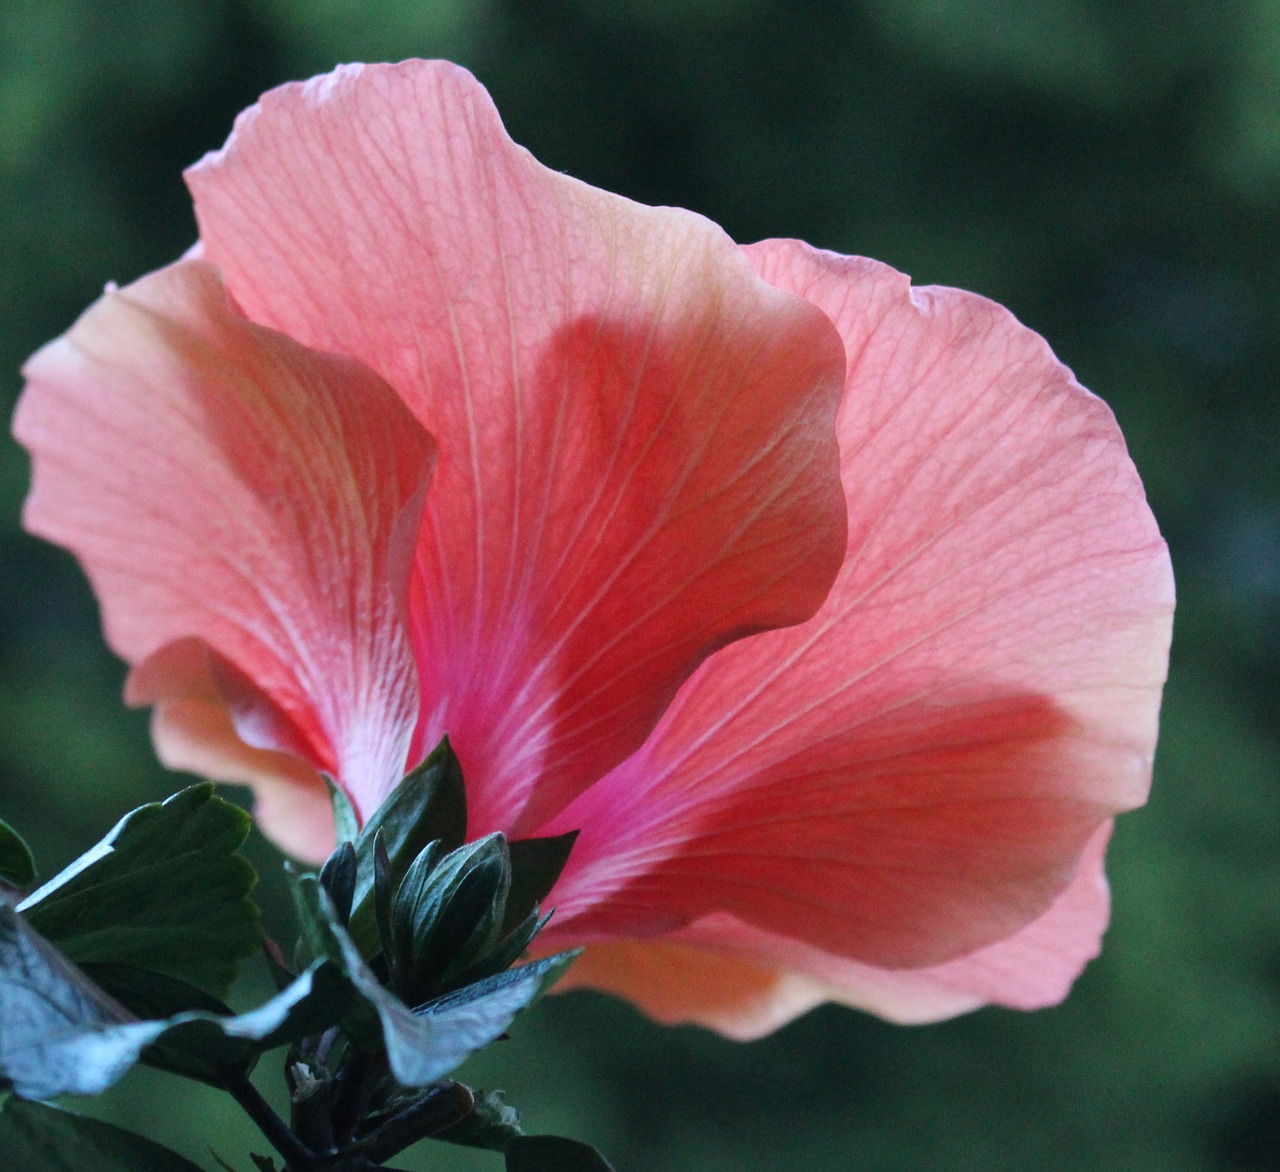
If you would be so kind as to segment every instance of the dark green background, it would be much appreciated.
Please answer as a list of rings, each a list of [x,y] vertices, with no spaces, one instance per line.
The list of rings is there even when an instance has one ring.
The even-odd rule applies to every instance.
[[[1223,1170],[1280,1168],[1280,782],[1277,771],[1280,562],[1280,5],[1270,0],[609,0],[542,3],[490,0],[0,0],[0,385],[9,404],[23,357],[66,326],[110,278],[124,282],[175,257],[194,236],[180,168],[223,141],[235,113],[269,86],[350,60],[446,54],[470,66],[491,89],[512,133],[550,165],[645,201],[686,205],[719,220],[738,240],[785,234],[888,261],[924,281],[972,288],[1012,306],[1117,412],[1174,555],[1181,609],[1152,804],[1121,822],[1110,859],[1116,910],[1106,949],[1063,1008],[1028,1016],[988,1010],[940,1027],[901,1030],[848,1011],[824,1008],[762,1043],[740,1047],[695,1030],[660,1030],[621,1005],[581,994],[543,1005],[475,1074],[509,1088],[532,1126],[593,1140],[627,1170]],[[9,442],[0,453],[0,814],[29,833],[46,873],[97,838],[126,807],[178,787],[152,760],[144,715],[121,710],[121,667],[102,649],[93,601],[71,559],[20,534],[16,519],[28,469]],[[232,1106],[144,1071],[96,1106],[171,1142],[212,1170],[209,1143],[246,1171],[245,1132]],[[496,1158],[446,1150],[431,1169],[495,1169]],[[279,889],[273,873],[263,881],[270,915]]]

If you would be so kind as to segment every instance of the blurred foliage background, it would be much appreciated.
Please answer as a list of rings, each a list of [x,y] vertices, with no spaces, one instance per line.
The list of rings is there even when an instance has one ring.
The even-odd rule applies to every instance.
[[[1280,2],[1268,0],[478,0],[0,0],[0,389],[10,407],[24,356],[67,326],[111,278],[124,282],[175,257],[195,235],[180,169],[223,141],[237,112],[270,86],[351,60],[443,55],[466,63],[491,89],[513,135],[550,165],[643,201],[691,206],[744,240],[785,234],[891,262],[918,281],[971,287],[1012,307],[1116,410],[1173,551],[1181,601],[1156,784],[1149,809],[1121,820],[1112,851],[1115,920],[1104,951],[1064,1007],[1030,1016],[990,1009],[935,1028],[903,1029],[830,1007],[745,1048],[693,1029],[660,1030],[622,1005],[579,993],[543,1004],[474,1073],[478,1082],[505,1086],[531,1126],[593,1140],[626,1172],[676,1170],[1242,1170],[1280,1168],[1280,722],[1280,316]],[[23,454],[9,441],[0,453],[0,812],[30,836],[47,875],[90,844],[126,809],[179,787],[152,759],[144,715],[121,708],[122,667],[102,648],[94,603],[72,559],[21,534],[17,518],[28,472]],[[92,1109],[145,1129],[212,1169],[210,1146],[244,1170],[253,1130],[217,1097],[141,1071]],[[424,1149],[414,1168],[494,1169],[496,1157]],[[277,864],[259,843],[266,914],[278,916]]]

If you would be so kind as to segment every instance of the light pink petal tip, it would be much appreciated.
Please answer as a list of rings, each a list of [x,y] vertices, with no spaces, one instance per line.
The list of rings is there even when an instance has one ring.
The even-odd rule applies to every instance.
[[[610,941],[591,945],[557,989],[591,988],[626,998],[663,1024],[698,1024],[742,1041],[762,1037],[826,1001],[861,1009],[900,1024],[927,1024],[992,1004],[1025,1011],[1045,1008],[1062,1002],[1085,964],[1096,957],[1109,914],[1109,894],[1103,870],[1103,856],[1112,826],[1106,822],[1091,836],[1076,876],[1043,915],[1007,939],[942,965],[910,970],[888,970],[838,958],[788,938],[752,930],[724,915],[712,916],[664,939]]]
[[[487,94],[468,73],[444,62],[342,68],[330,77],[275,90],[241,118],[227,146],[188,173],[205,249],[250,317],[318,348],[350,354],[385,377],[439,442],[440,456],[418,552],[412,611],[424,711],[414,753],[449,733],[467,775],[474,834],[495,828],[528,832],[640,745],[674,692],[707,654],[743,634],[804,620],[821,604],[840,563],[846,533],[833,424],[844,365],[839,339],[822,312],[760,279],[720,229],[686,211],[642,207],[550,171],[510,141]]]
[[[157,703],[156,734],[161,754],[169,763],[224,778],[274,785],[262,809],[266,825],[297,847],[307,842],[301,828],[271,814],[322,791],[315,769],[331,770],[358,799],[374,799],[400,778],[417,711],[417,684],[407,631],[407,574],[433,453],[433,442],[385,384],[349,359],[318,353],[244,319],[227,296],[216,269],[202,261],[182,261],[98,301],[67,334],[32,357],[13,429],[33,455],[33,485],[24,516],[28,528],[78,554],[101,602],[108,641],[133,667],[127,690],[132,703]],[[311,832],[325,821],[305,800]]]
[[[945,289],[911,290],[907,279],[883,266],[777,241],[747,250],[765,278],[807,297],[831,316],[845,340],[849,373],[838,426],[849,521],[848,553],[823,610],[804,625],[758,636],[720,651],[686,684],[645,746],[546,828],[583,830],[558,890],[551,939],[662,936],[720,914],[744,926],[739,950],[761,955],[751,940],[774,937],[878,969],[930,968],[976,952],[1037,920],[1067,885],[1092,834],[1111,815],[1146,799],[1174,600],[1168,556],[1109,410],[1079,386],[1038,337],[984,298]]]

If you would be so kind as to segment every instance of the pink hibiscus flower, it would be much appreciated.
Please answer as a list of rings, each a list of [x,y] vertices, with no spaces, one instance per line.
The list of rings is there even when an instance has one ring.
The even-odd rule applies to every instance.
[[[464,71],[444,63],[357,67],[271,92],[240,118],[228,144],[189,172],[202,242],[190,256],[100,299],[68,333],[32,357],[14,429],[35,460],[26,525],[77,553],[95,585],[110,645],[129,663],[128,701],[154,705],[154,741],[168,765],[255,787],[259,821],[287,850],[317,860],[333,842],[321,769],[334,774],[365,818],[445,733],[467,777],[471,836],[500,829],[517,838],[580,829],[543,946],[588,945],[568,982],[616,991],[664,1021],[692,1020],[747,1038],[829,998],[905,1021],[933,1020],[988,1002],[1031,1008],[1059,1000],[1096,948],[1108,914],[1102,856],[1112,816],[1145,800],[1174,599],[1168,557],[1111,414],[1006,310],[955,289],[918,289],[890,268],[777,240],[742,248],[695,214],[640,206],[548,170],[509,140],[485,91]]]

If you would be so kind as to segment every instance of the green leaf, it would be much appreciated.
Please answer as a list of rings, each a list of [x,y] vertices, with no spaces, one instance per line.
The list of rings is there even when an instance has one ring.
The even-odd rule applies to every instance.
[[[165,1019],[190,1010],[197,1010],[229,1017],[234,1012],[218,999],[189,984],[164,975],[125,965],[87,963],[77,967],[95,984],[137,1018],[145,1020]]]
[[[5,1172],[202,1172],[196,1164],[146,1138],[97,1120],[86,1118],[58,1108],[13,1097],[0,1109],[0,1149],[4,1154]]]
[[[336,965],[320,964],[298,977],[287,989],[247,1015],[227,1016],[201,1011],[183,1012],[164,1020],[138,1020],[28,926],[12,909],[0,904],[0,1079],[26,1098],[47,1099],[63,1093],[98,1094],[113,1084],[145,1055],[148,1061],[189,1077],[216,1083],[227,1069],[247,1069],[259,1053],[329,1027],[349,1013],[354,999],[350,984]]]
[[[328,1029],[349,1014],[356,998],[350,984],[337,965],[322,962],[301,973],[287,988],[250,1012],[229,1017],[199,1012],[184,1013],[158,1024],[161,1028],[144,1055],[149,1063],[198,1080],[218,1083],[226,1069],[249,1070],[259,1054]]]
[[[507,1172],[614,1172],[613,1168],[598,1151],[588,1145],[569,1139],[551,1136],[520,1136],[511,1140],[504,1150]]]
[[[0,902],[0,1081],[29,1098],[44,1099],[65,1092],[96,1094],[111,1085],[132,1065],[150,1037],[137,1036],[133,1056],[121,1063],[116,1047],[98,1052],[92,1042],[103,1033],[116,1028],[128,1029],[129,1015],[26,924],[12,908]]]
[[[366,956],[376,952],[378,939],[373,906],[374,881],[373,844],[380,832],[388,856],[393,886],[397,886],[418,854],[433,840],[440,840],[445,850],[453,850],[465,843],[467,819],[465,788],[460,767],[446,737],[419,767],[410,772],[359,832],[354,843],[360,865],[350,923],[351,935]]]
[[[18,833],[4,821],[0,819],[0,884],[5,884],[20,889],[26,889],[34,882],[36,875],[34,859],[28,846]]]
[[[357,1012],[344,1024],[359,1044],[370,1048],[370,1011],[376,1023],[392,1074],[402,1087],[425,1086],[442,1079],[475,1052],[505,1033],[517,1013],[532,1004],[577,954],[564,954],[515,969],[438,999],[413,1011],[380,983],[339,921],[330,899],[315,875],[291,873],[290,878],[308,946],[316,955],[339,963],[366,1006],[366,1013]]]
[[[248,833],[251,821],[244,811],[216,796],[212,784],[201,784],[132,812],[100,843],[19,905],[32,926],[76,963],[105,963],[138,967],[185,981],[217,997],[224,997],[238,971],[239,963],[258,949],[262,937],[256,908],[247,897],[257,881],[252,865],[236,853]]]
[[[337,846],[354,841],[359,833],[359,819],[354,807],[346,794],[327,773],[322,775],[328,787],[332,806],[335,826],[335,842]]]
[[[547,898],[566,865],[579,832],[573,831],[558,836],[517,840],[509,843],[512,877],[503,926],[503,935],[508,934]]]

